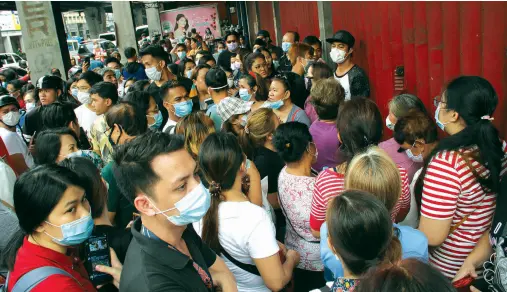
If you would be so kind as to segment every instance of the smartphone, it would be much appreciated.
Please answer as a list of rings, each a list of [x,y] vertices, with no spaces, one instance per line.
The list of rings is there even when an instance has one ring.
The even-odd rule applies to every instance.
[[[90,64],[90,57],[89,56],[85,58],[84,62]]]
[[[470,276],[466,276],[468,277],[465,277],[452,283],[458,292],[470,291],[470,287],[474,279]]]
[[[85,266],[87,270],[89,277],[91,281],[95,286],[104,284],[113,280],[111,275],[96,271],[95,268],[98,265],[111,266],[111,260],[109,246],[109,241],[106,233],[99,233],[97,234],[93,233],[85,242]]]

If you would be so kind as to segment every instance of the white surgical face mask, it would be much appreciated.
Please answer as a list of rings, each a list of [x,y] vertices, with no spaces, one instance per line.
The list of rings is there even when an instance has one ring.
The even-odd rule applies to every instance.
[[[234,79],[232,78],[229,78],[227,81],[229,89],[230,88],[234,87]]]
[[[395,125],[396,124],[393,124],[389,118],[388,116],[386,119],[386,127],[392,131],[394,131]]]
[[[412,161],[417,162],[423,162],[423,157],[421,152],[420,154],[416,156],[412,153],[411,149],[407,149],[406,152],[407,155]]]
[[[330,56],[334,63],[340,64],[344,62],[346,59],[345,54],[346,56],[346,52],[337,48],[332,48],[330,54]]]
[[[157,70],[156,66],[153,67],[144,69],[147,76],[150,80],[156,81],[160,81],[162,73],[162,72]]]
[[[35,108],[36,106],[35,102],[31,102],[33,103],[27,103],[25,104],[27,112],[29,112]]]
[[[91,103],[91,99],[90,94],[89,92],[83,92],[79,91],[77,95],[77,97],[78,101],[82,104],[89,104]]]
[[[16,126],[19,122],[21,115],[19,112],[20,111],[11,111],[3,116],[2,120],[4,124],[10,127],[12,127]]]

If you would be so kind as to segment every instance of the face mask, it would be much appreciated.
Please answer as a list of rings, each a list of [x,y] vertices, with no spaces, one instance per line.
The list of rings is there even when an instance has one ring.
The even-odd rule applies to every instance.
[[[235,42],[233,43],[227,43],[228,50],[230,51],[234,51],[238,48],[238,44]]]
[[[175,115],[181,118],[188,116],[191,113],[193,104],[192,100],[187,100],[189,101],[184,101],[174,104],[174,106],[175,112],[174,110]]]
[[[233,88],[234,86],[234,79],[232,78],[228,78],[227,83],[229,88]]]
[[[150,117],[153,117],[155,121],[154,122],[153,124],[149,125],[150,128],[155,129],[159,129],[162,124],[163,120],[163,117],[160,111],[158,111],[158,113]]]
[[[119,80],[121,76],[121,71],[118,69],[114,69],[115,76],[117,80]]]
[[[79,91],[77,95],[77,97],[78,101],[82,104],[89,104],[91,103],[91,99],[90,94],[89,92],[83,92]]]
[[[331,49],[330,56],[334,63],[340,64],[344,62],[347,59],[345,58],[346,52],[344,51],[336,48],[332,48],[334,49]]]
[[[20,111],[11,111],[3,116],[2,120],[4,124],[10,127],[12,127],[16,126],[19,122],[21,115],[19,112]]]
[[[439,119],[440,105],[439,105],[436,110],[435,113],[435,118],[437,126],[443,131],[444,131],[445,127],[445,125],[449,123],[450,122],[444,123],[442,123]]]
[[[222,52],[226,50],[222,49],[218,49],[218,54],[222,53]]]
[[[36,104],[34,103],[26,103],[26,108],[27,112],[29,112],[35,108],[36,106]]]
[[[77,98],[79,90],[78,92],[78,88],[72,88],[71,91],[72,96],[76,98]]]
[[[177,55],[180,60],[184,59],[186,56],[186,52],[182,51],[181,52],[177,52]]]
[[[231,63],[231,69],[234,71],[239,70],[241,67],[241,63],[237,61],[233,63]]]
[[[150,80],[157,81],[159,81],[161,78],[162,72],[157,70],[156,66],[153,67],[144,69],[147,76]]]
[[[407,149],[406,152],[407,155],[412,161],[417,162],[423,162],[423,158],[422,153],[416,156],[412,153],[411,149]]]
[[[160,211],[155,205],[154,207],[159,211],[154,214],[162,214],[173,224],[178,226],[182,226],[190,224],[199,221],[205,215],[208,210],[210,206],[211,199],[209,191],[201,183],[197,186],[189,193],[179,201],[175,203],[175,207],[162,211]],[[164,213],[176,209],[179,211],[180,215],[168,216]]]
[[[280,100],[273,102],[266,101],[263,105],[262,107],[269,108],[276,110],[277,110],[283,106],[284,102],[283,98],[282,100]]]
[[[240,123],[241,126],[244,127],[247,125],[247,121],[248,117],[246,114],[242,116]],[[250,163],[248,159],[247,161],[247,169],[251,168],[250,167]]]
[[[245,101],[249,101],[251,97],[251,94],[248,93],[248,89],[241,88],[240,90],[239,88],[239,95],[241,99]]]
[[[292,43],[287,42],[283,42],[282,45],[282,50],[286,53],[288,52],[292,44]]]
[[[312,79],[310,78],[305,77],[305,79],[306,89],[309,90],[312,88]]]
[[[394,131],[395,124],[393,124],[389,118],[388,116],[386,119],[386,127],[392,131]]]
[[[186,74],[187,78],[191,79],[192,74],[192,70],[190,70],[186,72]]]
[[[63,224],[59,226],[53,224],[47,221],[44,221],[49,225],[60,228],[63,237],[62,239],[58,239],[52,236],[45,232],[45,234],[52,238],[52,240],[60,245],[65,246],[71,246],[78,245],[82,243],[91,236],[94,226],[93,218],[92,220],[90,213],[84,217],[69,223]]]
[[[112,140],[112,135],[114,131],[115,130],[111,130],[111,131],[108,136],[108,139],[111,145],[112,146],[116,146],[118,143],[122,134],[122,129],[123,128],[119,127],[120,131],[120,133],[117,139],[116,138],[116,142]]]
[[[279,60],[273,60],[273,65],[275,70],[277,70],[280,65]]]

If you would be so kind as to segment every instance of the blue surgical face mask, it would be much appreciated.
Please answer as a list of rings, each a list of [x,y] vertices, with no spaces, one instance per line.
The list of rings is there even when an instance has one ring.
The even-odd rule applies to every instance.
[[[77,98],[78,94],[78,88],[72,88],[71,91],[72,96],[76,98]]]
[[[248,91],[248,89],[241,88],[240,90],[239,88],[239,95],[241,99],[245,101],[249,101],[251,99],[251,95]]]
[[[211,201],[211,197],[209,192],[202,183],[200,183],[182,199],[175,203],[175,207],[162,211],[155,206],[152,201],[148,199],[154,206],[156,210],[158,210],[157,214],[161,214],[165,216],[169,221],[175,225],[180,226],[184,226],[198,221],[202,219],[208,210],[210,206]],[[179,211],[179,215],[169,216],[164,213],[176,209]]]
[[[445,131],[444,128],[445,130],[445,125],[449,123],[448,122],[446,123],[442,123],[439,119],[440,106],[439,104],[435,112],[435,118],[437,126],[442,130]]]
[[[386,120],[386,127],[392,131],[394,131],[395,126],[396,125],[392,123],[389,117],[387,117]]]
[[[90,213],[86,216],[77,220],[64,224],[58,226],[46,221],[45,222],[50,225],[56,227],[60,227],[63,238],[61,239],[56,238],[50,235],[46,232],[43,232],[47,235],[56,243],[63,246],[71,246],[78,245],[82,243],[91,236],[94,227],[94,223]]]
[[[163,117],[160,111],[158,111],[158,113],[151,117],[153,117],[155,121],[153,124],[149,125],[150,128],[155,129],[159,129],[161,126],[163,121]]]
[[[121,73],[120,69],[114,69],[115,76],[118,81],[119,81],[120,77],[121,77]]]
[[[223,52],[224,51],[226,50],[223,49],[218,49],[218,52],[219,54]]]
[[[412,153],[411,149],[408,149],[405,151],[407,155],[412,161],[417,162],[423,162],[423,157],[421,152],[420,154],[416,156]]]
[[[284,99],[273,102],[267,101],[261,106],[264,108],[270,108],[276,110],[277,110],[283,106],[284,102]]]
[[[177,55],[180,60],[184,59],[186,56],[186,52],[182,51],[181,52],[177,52]]]
[[[288,52],[292,44],[292,43],[287,42],[283,42],[282,45],[282,50],[286,53]]]
[[[191,79],[192,75],[192,70],[188,70],[186,73],[187,78],[190,79]]]
[[[177,103],[173,105],[175,110],[174,111],[175,115],[181,118],[188,116],[191,113],[193,104],[192,100],[187,100],[189,101],[184,101]]]

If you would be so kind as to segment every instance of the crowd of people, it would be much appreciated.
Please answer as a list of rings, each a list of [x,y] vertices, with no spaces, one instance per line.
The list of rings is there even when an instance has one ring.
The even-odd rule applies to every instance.
[[[159,42],[143,38],[139,52],[134,47],[124,48],[125,63],[118,52],[72,68],[66,81],[54,70],[31,85],[6,69],[0,75],[0,225],[0,268],[9,292],[32,284],[34,291],[232,291],[457,291],[484,291],[502,282],[496,268],[481,268],[494,252],[503,257],[503,218],[500,211],[507,189],[501,179],[507,167],[507,147],[491,120],[499,101],[497,93],[486,79],[476,76],[460,76],[448,82],[434,101],[434,109],[426,108],[420,98],[407,92],[391,98],[388,117],[383,117],[372,98],[367,73],[354,62],[355,39],[348,31],[340,30],[328,41],[333,68],[322,59],[322,42],[314,35],[302,39],[296,31],[288,31],[280,47],[274,45],[267,30],[260,30],[251,45],[232,30],[217,44],[196,34],[177,42],[172,35]],[[89,241],[104,233],[110,250],[107,261],[97,261],[96,256],[85,256]],[[95,272],[109,275],[109,280],[97,286]]]

